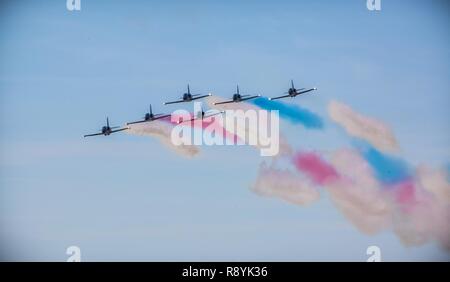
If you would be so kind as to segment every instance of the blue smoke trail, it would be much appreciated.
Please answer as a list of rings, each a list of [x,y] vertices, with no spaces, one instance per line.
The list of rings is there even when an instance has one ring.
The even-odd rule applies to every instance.
[[[394,184],[399,183],[410,178],[411,174],[406,162],[400,159],[390,155],[385,154],[376,149],[364,141],[360,140],[356,140],[356,144],[365,160],[366,160],[375,172],[375,177],[380,181],[385,184]]]
[[[271,101],[265,98],[257,98],[250,101],[260,108],[270,111],[271,110],[278,110],[280,117],[286,119],[295,124],[301,124],[307,128],[314,129],[323,129],[323,123],[322,118],[318,115],[306,109],[302,108],[298,105],[286,104],[282,102],[275,101]]]

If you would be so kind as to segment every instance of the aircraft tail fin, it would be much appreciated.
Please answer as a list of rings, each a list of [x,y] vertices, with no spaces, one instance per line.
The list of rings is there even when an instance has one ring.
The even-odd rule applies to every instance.
[[[107,123],[107,127],[109,127],[109,118],[107,117],[106,119]]]
[[[294,84],[292,79],[291,82],[291,86],[294,90]]]

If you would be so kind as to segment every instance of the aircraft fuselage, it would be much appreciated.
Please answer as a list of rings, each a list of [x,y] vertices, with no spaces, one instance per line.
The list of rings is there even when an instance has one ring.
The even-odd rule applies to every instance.
[[[186,101],[191,101],[192,99],[192,95],[189,93],[184,93],[183,96],[183,100]]]
[[[107,126],[104,126],[102,129],[102,133],[106,136],[110,135],[111,133],[111,128]]]
[[[233,101],[235,102],[239,102],[241,99],[241,95],[239,94],[233,94]]]
[[[147,121],[155,119],[154,118],[154,114],[146,113],[145,116],[145,118],[143,118]]]
[[[294,96],[298,94],[296,90],[297,89],[291,88],[288,90],[288,94],[291,96]]]

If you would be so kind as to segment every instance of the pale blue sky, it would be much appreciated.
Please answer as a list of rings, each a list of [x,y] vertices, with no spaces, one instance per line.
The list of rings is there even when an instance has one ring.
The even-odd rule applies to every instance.
[[[362,235],[339,213],[325,195],[321,201],[307,208],[290,205],[280,200],[260,197],[247,189],[254,180],[261,158],[258,151],[244,147],[223,147],[203,148],[200,157],[191,160],[178,156],[153,139],[122,134],[85,140],[81,135],[98,130],[107,115],[115,126],[141,117],[151,101],[156,112],[174,111],[178,106],[162,106],[163,102],[181,94],[189,82],[194,92],[211,92],[223,96],[230,96],[239,82],[242,91],[273,96],[285,91],[293,78],[298,86],[318,86],[316,93],[291,101],[318,113],[325,118],[325,131],[306,130],[299,125],[283,123],[281,127],[295,148],[325,150],[349,144],[348,138],[326,118],[326,105],[332,99],[342,101],[360,112],[379,118],[392,127],[402,148],[402,156],[412,164],[449,165],[449,114],[450,98],[449,5],[443,1],[382,1],[382,12],[367,11],[365,0],[341,1],[191,1],[173,1],[169,4],[153,1],[82,1],[82,11],[67,12],[65,1],[3,1],[0,6],[0,250],[2,259],[64,261],[67,246],[79,245],[83,260],[364,260],[367,246],[380,245],[384,260],[448,260],[449,256],[432,243],[419,247],[405,248],[389,230],[373,237]]]

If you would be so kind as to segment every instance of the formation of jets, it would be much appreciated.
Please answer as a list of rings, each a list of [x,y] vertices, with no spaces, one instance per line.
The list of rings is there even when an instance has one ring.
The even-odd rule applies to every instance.
[[[287,95],[285,95],[269,98],[269,100],[273,100],[285,98],[289,97],[293,98],[299,95],[301,95],[318,89],[316,87],[308,89],[304,88],[295,89],[293,80],[291,80],[291,86],[286,93],[282,93]],[[189,102],[211,96],[211,94],[201,95],[203,94],[191,94],[189,84],[187,86],[187,92],[182,95],[180,100],[165,102],[164,105],[180,103]],[[239,86],[237,85],[236,91],[233,95],[231,100],[220,102],[213,103],[216,105],[232,103],[237,103],[260,97],[262,95],[242,95],[239,90]],[[97,133],[84,135],[84,137],[88,137],[102,135],[107,136],[113,133],[129,129],[129,127],[125,127],[121,128],[118,126],[110,127],[109,123],[109,119],[107,116],[106,121],[106,125],[102,127],[100,132]],[[126,123],[129,125],[148,122],[156,120],[165,118],[170,116],[170,114],[153,114],[151,104],[150,104],[148,113],[146,113],[142,120],[135,121]],[[201,111],[198,112],[195,117],[189,120],[179,121],[181,123],[206,118],[223,113],[225,111],[214,112],[216,113],[206,114],[201,107]]]

